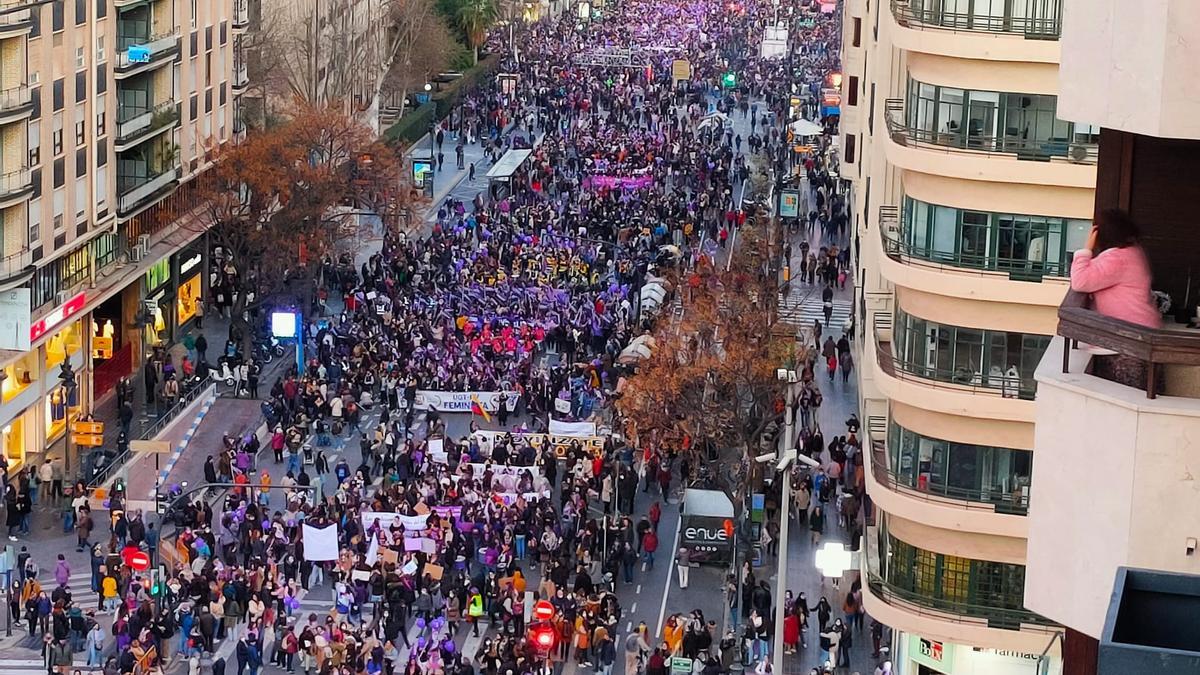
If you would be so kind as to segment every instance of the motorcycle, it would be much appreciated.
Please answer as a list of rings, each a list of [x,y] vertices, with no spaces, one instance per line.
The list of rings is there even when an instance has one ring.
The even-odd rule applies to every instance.
[[[223,356],[218,359],[218,371],[219,379],[223,380],[227,386],[233,386],[238,383],[240,379],[239,368],[243,359],[239,354],[232,356]]]

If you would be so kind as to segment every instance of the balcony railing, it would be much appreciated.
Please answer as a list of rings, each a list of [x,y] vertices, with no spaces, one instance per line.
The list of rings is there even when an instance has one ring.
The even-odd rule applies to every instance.
[[[991,606],[933,597],[906,589],[883,579],[878,574],[868,572],[868,585],[873,594],[888,604],[909,613],[961,624],[985,625],[989,628],[1008,630],[1043,630],[1048,633],[1056,632],[1058,624],[1027,609]]]
[[[1034,261],[1024,258],[1015,258],[993,255],[980,255],[971,253],[936,250],[928,246],[921,246],[905,241],[904,232],[909,228],[896,205],[881,205],[879,209],[879,231],[885,253],[889,258],[907,265],[916,265],[939,269],[950,269],[969,273],[974,272],[982,276],[992,273],[1006,273],[1012,281],[1040,282],[1045,277],[1065,278],[1069,276],[1069,261]]]
[[[127,213],[135,209],[147,199],[166,187],[179,178],[179,166],[172,166],[161,173],[151,176],[119,179],[119,185],[118,212]]]
[[[5,173],[0,175],[0,200],[7,199],[15,195],[32,188],[31,173],[28,167],[23,167],[16,170]]]
[[[163,57],[176,51],[178,46],[178,33],[175,28],[167,32],[147,37],[144,41],[135,42],[118,53],[115,67],[119,70],[129,70],[159,60]],[[140,47],[146,49],[148,53],[148,59],[143,61],[134,61],[130,59],[130,50],[136,47]],[[128,38],[122,38],[121,42],[127,42]]]
[[[898,24],[907,27],[962,31],[971,31],[1020,34],[1032,39],[1057,39],[1061,33],[1062,6],[1060,0],[1013,0],[1011,9],[1023,9],[1023,12],[1009,11],[1007,15],[992,15],[942,10],[942,0],[891,0],[891,10]]]
[[[885,441],[872,438],[872,473],[876,481],[891,491],[928,502],[970,510],[993,511],[1006,514],[1028,515],[1028,498],[1020,494],[1007,494],[994,490],[969,489],[937,484],[913,485],[910,477],[897,474],[891,470]]]
[[[247,64],[243,61],[237,61],[234,66],[233,73],[232,87],[237,88],[241,88],[247,86],[249,82]]]
[[[0,32],[4,32],[24,29],[32,26],[32,12],[30,8],[36,5],[44,3],[48,0],[0,0]]]
[[[1148,363],[1145,385],[1147,398],[1157,398],[1160,368],[1169,365],[1200,366],[1200,335],[1194,331],[1165,328],[1150,328],[1105,315],[1087,308],[1087,295],[1073,291],[1069,291],[1058,311],[1058,334],[1066,338],[1067,347],[1063,351],[1063,373],[1068,373],[1071,351],[1082,343],[1109,350],[1121,355],[1136,358]]]
[[[235,29],[243,29],[247,27],[249,22],[248,0],[235,0],[233,5],[232,26]]]
[[[28,246],[22,245],[17,251],[3,255],[0,259],[0,280],[8,280],[19,275],[32,266],[32,252]]]
[[[32,93],[30,88],[23,84],[16,86],[0,90],[0,114],[9,113],[31,105],[32,103]]]
[[[877,364],[881,371],[892,378],[935,388],[979,394],[992,395],[1025,400],[1034,400],[1036,392],[1036,381],[1031,377],[1012,377],[1001,374],[982,373],[965,366],[946,368],[908,361],[893,354],[892,343],[879,338],[880,333],[891,329],[892,317],[886,313],[879,312],[874,315]]]
[[[889,134],[894,143],[907,147],[942,150],[949,152],[970,152],[973,156],[1042,161],[1048,161],[1057,158],[1076,164],[1095,164],[1098,159],[1098,147],[1097,143],[1072,141],[1066,138],[1028,139],[1013,135],[993,136],[958,131],[933,131],[912,126],[906,121],[904,99],[887,99],[885,103],[885,118]]]
[[[118,121],[117,127],[116,140],[118,144],[126,144],[142,135],[147,135],[155,131],[175,124],[179,119],[176,101],[168,100],[152,108],[122,108],[117,115],[120,120],[124,116],[124,121]]]

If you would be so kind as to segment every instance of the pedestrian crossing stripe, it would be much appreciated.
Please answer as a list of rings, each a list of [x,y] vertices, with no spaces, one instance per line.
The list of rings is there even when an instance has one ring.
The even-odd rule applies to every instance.
[[[20,670],[31,669],[35,669],[41,672],[45,672],[46,666],[44,659],[12,659],[0,658],[0,669],[16,669]],[[77,660],[73,661],[72,667],[77,669],[86,670],[90,669],[95,670],[99,670],[101,666],[88,666],[86,660]]]

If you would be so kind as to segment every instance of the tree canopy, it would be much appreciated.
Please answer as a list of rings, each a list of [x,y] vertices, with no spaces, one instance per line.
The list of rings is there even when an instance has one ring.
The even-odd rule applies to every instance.
[[[248,136],[243,143],[217,149],[214,164],[204,175],[203,200],[205,215],[201,220],[208,229],[211,242],[230,256],[238,272],[233,309],[235,319],[269,299],[290,296],[298,301],[309,289],[291,289],[290,282],[308,277],[309,266],[318,265],[323,255],[334,252],[340,242],[355,237],[353,212],[379,213],[385,224],[395,225],[415,197],[403,176],[402,163],[393,150],[376,140],[368,127],[332,108],[302,107],[296,116],[280,125]]]

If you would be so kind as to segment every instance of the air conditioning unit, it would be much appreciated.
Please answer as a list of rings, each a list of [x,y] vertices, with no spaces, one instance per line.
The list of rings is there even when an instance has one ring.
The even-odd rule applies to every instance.
[[[139,235],[135,244],[131,248],[129,254],[129,261],[132,263],[140,262],[148,253],[149,245],[149,235]]]
[[[72,296],[71,292],[67,291],[58,291],[56,294],[56,302],[55,304],[60,306],[66,303]]]

